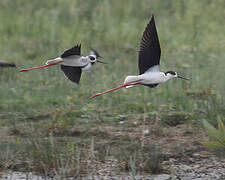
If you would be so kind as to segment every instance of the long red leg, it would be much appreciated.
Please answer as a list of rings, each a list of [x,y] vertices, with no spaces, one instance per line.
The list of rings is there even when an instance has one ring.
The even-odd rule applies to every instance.
[[[33,70],[38,69],[39,69],[51,66],[58,64],[64,61],[60,61],[58,62],[57,62],[45,65],[35,67],[27,69],[23,69],[19,71],[22,72]]]
[[[123,88],[127,86],[134,85],[138,84],[141,80],[137,80],[135,81],[129,82],[120,86],[119,86],[115,88],[113,88],[109,90],[99,93],[94,94],[89,98],[94,98],[101,95],[108,93],[112,91],[119,90],[117,89]]]

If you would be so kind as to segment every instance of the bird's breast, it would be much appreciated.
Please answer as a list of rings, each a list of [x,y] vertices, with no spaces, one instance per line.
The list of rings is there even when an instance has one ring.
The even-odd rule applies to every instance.
[[[88,61],[84,58],[77,56],[71,56],[73,57],[65,58],[65,59],[63,63],[62,64],[67,66],[80,67],[86,66],[88,63]]]
[[[140,76],[141,80],[142,79],[141,83],[146,84],[156,84],[165,82],[165,80],[164,76],[165,76],[162,72],[150,72],[142,74]]]
[[[82,66],[82,71],[86,71],[90,69],[92,67],[91,63],[88,63],[88,64],[83,67]]]

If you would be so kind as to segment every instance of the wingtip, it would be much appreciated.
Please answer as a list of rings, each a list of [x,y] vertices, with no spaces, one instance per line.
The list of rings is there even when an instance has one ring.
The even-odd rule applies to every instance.
[[[76,48],[81,48],[81,44],[78,43],[74,45],[74,49],[75,48],[78,47]]]
[[[155,18],[154,14],[152,14],[151,19],[152,20],[154,20],[154,16]]]
[[[155,24],[155,20],[154,17],[155,17],[153,13],[152,15],[147,26],[147,28],[150,24],[154,23],[152,24]]]

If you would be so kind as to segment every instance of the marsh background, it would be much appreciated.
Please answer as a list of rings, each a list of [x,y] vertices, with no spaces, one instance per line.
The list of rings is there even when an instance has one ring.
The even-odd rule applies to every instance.
[[[140,173],[153,171],[150,167],[139,167],[144,158],[142,148],[150,146],[142,141],[143,130],[150,129],[149,139],[153,130],[157,131],[159,137],[163,137],[164,129],[171,125],[184,124],[195,127],[197,133],[201,128],[201,123],[204,119],[215,125],[218,118],[225,122],[225,108],[224,104],[225,90],[224,76],[225,60],[225,41],[224,30],[225,4],[224,0],[211,1],[207,0],[200,1],[190,0],[130,0],[126,1],[118,0],[55,0],[46,1],[14,0],[16,1],[0,0],[0,58],[17,63],[17,69],[0,69],[0,151],[0,167],[3,171],[8,168],[35,171],[47,174],[78,175],[94,173],[94,168],[89,165],[95,162],[104,162],[107,156],[113,157],[120,162],[119,171],[124,172],[133,171],[132,166]],[[152,14],[154,14],[162,51],[161,60],[161,71],[173,70],[186,77],[191,78],[189,82],[176,79],[152,89],[141,86],[122,90],[93,99],[88,98],[93,94],[122,84],[126,75],[138,74],[137,61],[137,55],[142,34]],[[97,64],[88,72],[84,72],[79,86],[68,81],[63,75],[59,67],[55,67],[23,73],[19,73],[19,69],[44,64],[46,60],[56,57],[63,51],[78,43],[82,43],[82,54],[88,54],[90,47],[98,50],[108,65]]]

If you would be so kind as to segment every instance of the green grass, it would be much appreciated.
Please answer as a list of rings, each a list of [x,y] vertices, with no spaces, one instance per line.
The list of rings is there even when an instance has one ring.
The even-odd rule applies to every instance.
[[[85,147],[88,143],[84,139],[103,133],[102,126],[116,126],[121,117],[126,121],[130,119],[136,119],[142,123],[143,115],[153,121],[157,116],[165,122],[177,117],[182,122],[198,125],[204,119],[215,125],[217,115],[225,123],[225,106],[224,102],[225,92],[224,73],[225,63],[224,10],[225,2],[221,0],[213,1],[199,1],[191,0],[187,1],[139,0],[120,1],[98,0],[63,0],[47,1],[43,0],[31,2],[27,0],[15,1],[1,0],[0,5],[0,49],[1,59],[16,62],[18,69],[0,69],[0,124],[2,128],[8,128],[0,145],[2,150],[4,143],[22,151],[24,146],[17,142],[5,140],[9,136],[16,138],[26,139],[38,137],[43,140],[53,132],[53,136],[79,136]],[[162,50],[161,63],[161,71],[173,70],[186,77],[191,78],[189,82],[174,79],[154,89],[150,89],[141,86],[122,90],[93,99],[88,98],[94,93],[102,91],[123,83],[124,78],[129,75],[138,73],[137,64],[137,53],[141,36],[145,27],[153,13],[154,13]],[[58,67],[51,67],[47,69],[37,70],[25,73],[19,73],[19,69],[44,64],[46,60],[58,56],[63,51],[77,43],[82,43],[82,53],[86,55],[91,47],[98,50],[108,65],[96,64],[90,72],[83,72],[79,87],[65,79]],[[119,140],[111,136],[104,146],[111,145],[115,140],[117,145],[121,143],[133,143],[131,138]],[[123,124],[123,130],[129,129],[129,125]],[[62,138],[59,142],[63,143],[68,140]],[[94,141],[100,143],[103,137]],[[32,161],[29,166],[33,166]]]

